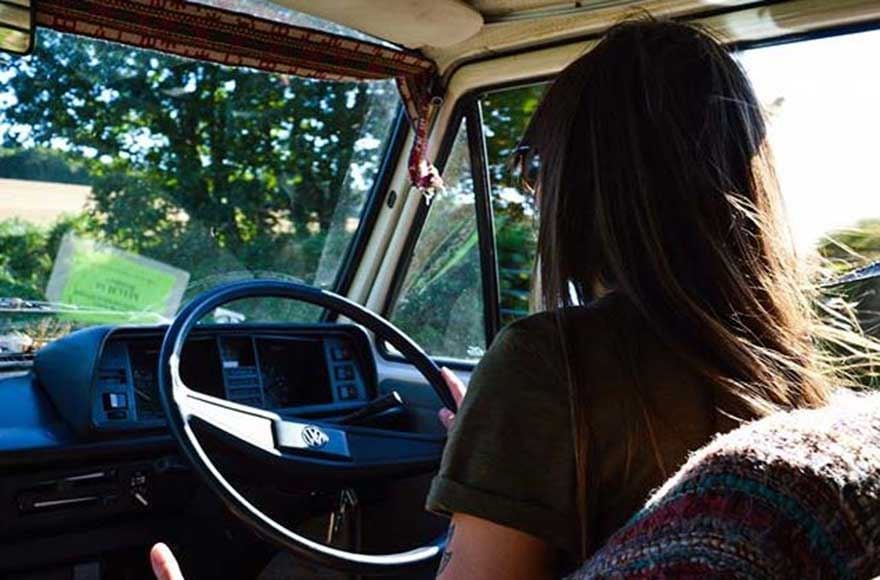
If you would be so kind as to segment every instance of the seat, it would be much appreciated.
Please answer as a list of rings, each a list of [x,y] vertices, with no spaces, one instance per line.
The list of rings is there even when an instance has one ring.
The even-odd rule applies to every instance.
[[[880,575],[880,394],[858,395],[845,390],[824,408],[781,413],[746,425],[717,438],[698,452],[650,498],[646,505],[570,578],[574,579],[619,578],[873,578]]]

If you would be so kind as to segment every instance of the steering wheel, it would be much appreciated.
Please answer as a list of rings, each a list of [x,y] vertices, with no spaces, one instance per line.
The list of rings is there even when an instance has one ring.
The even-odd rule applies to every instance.
[[[429,544],[405,552],[379,555],[352,552],[326,545],[297,534],[262,511],[240,494],[217,469],[194,434],[192,427],[195,421],[235,442],[249,454],[309,473],[350,481],[362,476],[398,476],[434,468],[439,464],[446,438],[442,436],[399,432],[326,422],[291,420],[269,411],[228,401],[193,390],[184,384],[179,372],[181,353],[191,331],[201,318],[222,304],[246,298],[286,298],[312,304],[342,315],[366,328],[398,350],[427,380],[445,406],[455,412],[455,401],[437,366],[418,345],[387,321],[359,305],[331,292],[301,284],[275,280],[248,280],[223,285],[200,294],[181,310],[166,332],[160,352],[158,382],[160,398],[172,435],[202,480],[242,522],[259,534],[296,555],[323,566],[353,574],[379,574],[398,573],[426,565],[439,556],[445,547],[445,537],[437,538]]]

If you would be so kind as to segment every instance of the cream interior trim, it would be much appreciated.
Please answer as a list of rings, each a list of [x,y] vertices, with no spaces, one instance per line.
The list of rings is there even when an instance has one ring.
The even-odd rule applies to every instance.
[[[585,41],[578,43],[485,61],[465,66],[458,70],[451,80],[447,88],[447,101],[456,101],[467,93],[480,88],[509,83],[513,83],[550,76],[559,72],[571,62],[588,51],[596,41]]]
[[[440,47],[427,46],[422,51],[437,64],[442,74],[447,74],[456,65],[464,61],[530,46],[572,39],[598,33],[619,21],[627,15],[645,11],[659,17],[680,17],[720,8],[739,6],[755,0],[644,0],[624,5],[616,4],[577,13],[487,24],[478,33],[461,42]]]
[[[699,13],[720,8],[733,8],[747,3],[751,0],[646,0],[623,6],[615,5],[574,14],[488,24],[477,34],[460,43],[443,47],[428,47],[424,49],[425,54],[436,61],[442,73],[447,74],[460,62],[501,52],[598,33],[627,15],[641,9],[662,17],[692,17],[717,29],[733,40],[759,40],[814,29],[876,19],[880,13],[880,0],[794,0],[756,8],[747,8],[722,15],[699,19]]]
[[[483,25],[482,14],[460,0],[352,0],[272,0],[278,4],[359,30],[375,37],[413,48],[419,48],[426,45],[445,46],[461,42],[476,34]]]
[[[381,206],[374,225],[373,232],[367,243],[365,250],[349,289],[347,297],[356,302],[362,304],[367,303],[371,286],[381,265],[386,258],[386,253],[391,237],[397,229],[399,219],[406,202],[409,179],[406,163],[407,153],[411,148],[413,140],[413,132],[409,131],[400,157],[403,162],[398,162],[387,190],[382,193]],[[389,208],[388,202],[391,191],[397,192],[397,198],[394,204]]]
[[[726,15],[694,20],[709,27],[729,42],[763,40],[814,30],[880,19],[880,0],[794,0],[789,2],[758,8],[747,9]],[[591,40],[477,62],[464,66],[457,70],[448,83],[446,101],[452,103],[468,92],[484,87],[550,76],[560,71],[569,63],[590,49],[597,41]]]
[[[749,41],[762,40],[821,29],[880,19],[880,0],[795,0],[788,2],[750,9],[698,20],[717,32],[730,41]]]
[[[381,212],[397,212],[398,216],[393,230],[380,231],[379,227],[375,227],[366,254],[372,249],[377,255],[370,256],[370,260],[378,259],[375,278],[365,277],[358,288],[354,284],[348,298],[362,302],[356,298],[366,296],[364,303],[368,309],[381,313],[393,280],[396,269],[419,206],[426,203],[424,196],[414,188],[409,187],[407,168],[407,154],[401,154],[393,183],[400,187],[394,191],[406,192],[400,196],[393,209],[383,206]],[[437,156],[446,128],[450,123],[456,100],[448,97],[440,107],[427,148],[427,156],[433,160]],[[356,280],[360,277],[362,266],[357,273]],[[356,289],[359,295],[353,294]]]
[[[507,20],[520,20],[541,16],[569,14],[613,6],[624,6],[636,3],[640,0],[569,0],[565,1],[553,0],[469,0],[472,6],[480,11],[487,23],[497,22]]]

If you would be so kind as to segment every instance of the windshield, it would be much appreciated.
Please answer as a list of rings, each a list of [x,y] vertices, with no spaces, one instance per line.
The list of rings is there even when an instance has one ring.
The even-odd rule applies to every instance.
[[[332,287],[360,219],[398,115],[399,97],[393,81],[327,82],[224,66],[44,30],[39,33],[36,51],[28,58],[0,56],[0,299],[0,352],[19,350],[22,343],[42,343],[80,326],[105,322],[155,322],[167,320],[191,295],[226,281],[261,275],[299,280],[322,287]],[[269,301],[253,301],[214,313],[218,320],[233,322],[270,317]],[[283,313],[310,321],[319,316],[317,310],[301,305]]]

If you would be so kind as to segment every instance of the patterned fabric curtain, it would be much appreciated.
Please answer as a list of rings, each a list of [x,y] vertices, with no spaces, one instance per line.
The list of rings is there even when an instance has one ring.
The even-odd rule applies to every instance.
[[[439,85],[434,63],[417,52],[391,49],[377,44],[180,0],[38,0],[36,5],[38,25],[56,30],[232,66],[239,66],[323,80],[348,81],[395,78],[416,136],[409,160],[410,175],[414,185],[427,192],[439,183],[436,172],[423,156],[430,120],[436,108],[433,92]]]

